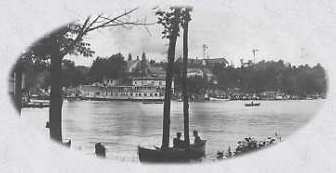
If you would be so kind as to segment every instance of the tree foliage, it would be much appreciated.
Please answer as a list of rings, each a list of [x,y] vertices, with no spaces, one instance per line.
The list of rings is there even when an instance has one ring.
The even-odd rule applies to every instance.
[[[277,61],[261,61],[256,64],[246,67],[241,67],[237,68],[231,67],[225,67],[217,65],[212,69],[213,73],[217,76],[219,86],[226,88],[240,88],[243,92],[256,93],[266,91],[280,91],[289,94],[299,95],[316,94],[326,94],[326,87],[327,83],[324,68],[319,64],[312,67],[306,65],[294,66],[288,63],[286,64],[281,60]]]
[[[89,74],[88,73],[90,82],[100,82],[103,80],[104,76],[105,78],[116,79],[122,78],[126,76],[126,72],[127,64],[124,60],[124,56],[120,53],[116,54],[115,54],[108,58],[105,58],[97,57],[94,61],[90,69]]]
[[[62,69],[62,77],[63,75],[62,81],[62,85],[66,87],[75,87],[81,84],[87,83],[86,82],[86,74],[85,69],[83,72],[83,67],[79,66],[80,67],[76,67],[73,61],[67,60],[63,60]]]

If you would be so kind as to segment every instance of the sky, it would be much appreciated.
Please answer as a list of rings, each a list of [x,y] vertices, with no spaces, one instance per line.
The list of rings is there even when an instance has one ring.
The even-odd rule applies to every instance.
[[[317,38],[324,30],[315,22],[323,20],[320,16],[310,15],[309,10],[313,10],[319,6],[319,2],[306,4],[302,1],[293,6],[289,3],[279,3],[274,1],[259,3],[236,1],[229,0],[211,4],[207,1],[197,1],[197,3],[193,3],[193,10],[191,14],[192,19],[189,26],[189,58],[203,58],[203,53],[202,44],[208,45],[207,54],[210,58],[226,58],[236,66],[240,64],[240,59],[249,60],[253,60],[252,49],[258,49],[256,56],[256,61],[265,60],[277,60],[282,59],[286,62],[298,65],[301,64],[307,64],[314,65],[319,63],[319,58],[314,54],[314,50],[320,46]],[[96,52],[94,56],[90,58],[76,57],[67,57],[75,61],[76,65],[83,65],[90,66],[96,56],[107,57],[120,52],[126,57],[131,52],[133,59],[145,52],[148,58],[158,61],[166,60],[167,54],[167,40],[161,38],[162,26],[155,24],[146,28],[142,26],[132,26],[127,28],[121,27],[113,27],[106,29],[102,29],[88,34],[85,39],[91,43],[92,49]],[[158,21],[151,6],[146,6],[139,9],[130,16],[129,20],[145,20],[150,23]],[[182,38],[179,36],[175,55],[179,58],[182,54]],[[120,13],[124,12],[120,9]],[[163,8],[166,6],[159,6]]]

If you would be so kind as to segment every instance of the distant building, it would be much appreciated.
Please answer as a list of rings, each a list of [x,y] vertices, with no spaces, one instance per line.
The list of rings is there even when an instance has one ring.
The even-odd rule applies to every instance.
[[[135,71],[138,67],[139,66],[140,66],[141,61],[139,60],[128,60],[127,63],[127,70],[126,71],[130,73],[136,72]]]
[[[216,77],[209,68],[205,68],[204,70],[203,68],[203,72],[204,72],[206,76],[208,81],[214,84],[218,82],[216,78]]]
[[[220,64],[224,66],[226,66],[230,65],[229,61],[225,58],[216,58],[200,59],[193,59],[189,58],[188,61],[188,65],[192,65],[191,66],[195,65],[206,66],[211,68],[215,66],[216,64]],[[184,62],[182,58],[178,58],[176,61],[180,63]]]
[[[248,60],[247,62],[244,62],[244,59],[240,59],[241,67],[251,67],[253,64],[252,60]]]
[[[229,65],[229,61],[224,58],[213,58],[211,59],[202,59],[203,63],[202,64],[208,67],[213,68],[216,64],[220,64],[224,66],[225,67]]]

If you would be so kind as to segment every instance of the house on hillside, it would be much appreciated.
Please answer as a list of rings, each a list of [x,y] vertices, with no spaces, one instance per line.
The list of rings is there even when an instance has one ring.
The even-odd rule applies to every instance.
[[[130,60],[126,61],[127,65],[127,70],[125,70],[129,73],[131,73],[135,72],[135,71],[140,65],[141,61],[139,60]]]
[[[229,66],[229,61],[225,58],[213,58],[211,59],[203,59],[203,65],[204,65],[209,68],[213,68],[216,64],[220,64],[224,66],[224,67]]]

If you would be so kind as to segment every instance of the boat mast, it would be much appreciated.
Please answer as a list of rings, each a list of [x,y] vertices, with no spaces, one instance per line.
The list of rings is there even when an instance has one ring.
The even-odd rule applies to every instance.
[[[168,36],[169,40],[168,55],[168,63],[166,75],[166,83],[165,92],[163,116],[163,129],[162,144],[161,149],[165,150],[169,148],[170,124],[170,108],[172,89],[171,84],[172,86],[173,71],[175,55],[175,50],[177,38],[179,30],[179,24],[180,8],[173,7],[173,15],[174,17],[168,22],[171,22],[171,28],[168,29],[171,30]]]
[[[190,20],[191,20],[190,15],[191,8],[188,8],[188,7],[184,9],[183,14],[183,20],[182,24],[183,30],[183,57],[182,84],[183,104],[184,124],[184,139],[186,144],[187,150],[190,148],[189,127],[189,105],[188,101],[187,82],[187,78],[188,58],[188,24]]]

